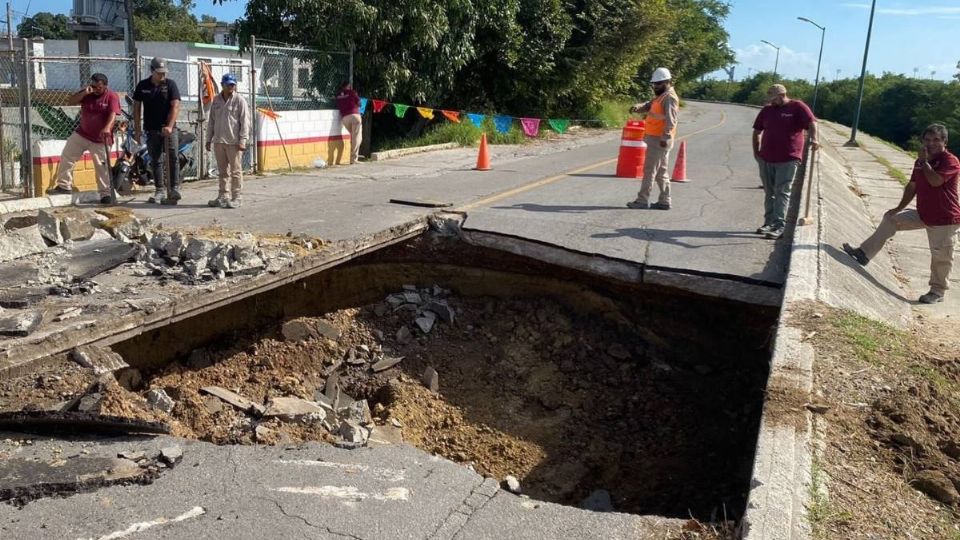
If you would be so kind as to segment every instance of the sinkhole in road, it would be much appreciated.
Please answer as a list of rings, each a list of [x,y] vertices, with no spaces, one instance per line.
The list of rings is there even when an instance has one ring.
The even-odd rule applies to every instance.
[[[744,510],[767,377],[770,332],[776,321],[777,309],[698,296],[680,291],[616,280],[454,240],[423,236],[364,256],[280,288],[133,338],[112,347],[143,372],[143,383],[107,396],[101,411],[169,422],[177,435],[225,444],[280,444],[314,439],[347,446],[340,418],[328,414],[325,422],[283,420],[229,406],[199,389],[212,386],[228,389],[260,405],[282,396],[315,402],[336,401],[333,411],[352,400],[367,400],[372,415],[359,436],[372,441],[403,441],[501,480],[510,475],[518,479],[525,496],[573,506],[592,498],[591,508],[701,520],[739,519]],[[170,414],[147,410],[142,396],[150,389],[162,389],[178,403]],[[429,372],[437,372],[432,390]]]

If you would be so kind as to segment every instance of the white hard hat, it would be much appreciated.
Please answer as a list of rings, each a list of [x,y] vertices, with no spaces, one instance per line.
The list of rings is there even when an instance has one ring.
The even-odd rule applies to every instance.
[[[670,80],[673,79],[670,72],[667,68],[661,67],[655,70],[651,78],[650,82],[653,83]]]

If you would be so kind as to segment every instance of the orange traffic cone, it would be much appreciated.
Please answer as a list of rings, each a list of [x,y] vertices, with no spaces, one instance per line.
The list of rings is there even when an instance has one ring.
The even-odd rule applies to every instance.
[[[671,182],[684,183],[689,181],[686,174],[686,142],[685,140],[681,142],[671,180]]]
[[[486,135],[484,132],[481,137],[481,138],[477,163],[475,170],[482,171],[486,171],[491,170],[490,160]]]

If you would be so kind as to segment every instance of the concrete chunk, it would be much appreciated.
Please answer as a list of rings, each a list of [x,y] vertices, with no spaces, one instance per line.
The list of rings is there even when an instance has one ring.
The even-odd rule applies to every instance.
[[[438,373],[435,369],[431,367],[427,367],[424,372],[423,377],[423,383],[426,388],[435,393],[439,391],[439,377]]]
[[[370,430],[370,434],[367,441],[368,447],[398,445],[403,443],[403,438],[401,429],[391,425],[373,426]]]
[[[403,359],[403,357],[386,357],[372,365],[372,369],[375,373],[378,372],[384,371],[393,367],[400,363]]]
[[[263,406],[256,403],[234,392],[220,387],[212,386],[200,388],[201,392],[214,396],[242,411],[259,415],[263,414],[265,410]]]
[[[455,319],[455,310],[450,305],[445,302],[437,301],[433,301],[427,305],[426,309],[433,313],[443,321],[448,324],[452,324]]]
[[[76,281],[84,281],[133,259],[137,251],[135,246],[113,239],[104,239],[102,240],[92,240],[75,244],[69,248],[69,258],[66,264],[66,271]]]
[[[369,436],[369,431],[365,428],[354,422],[350,421],[342,421],[337,432],[344,441],[360,445],[366,443]]]
[[[78,208],[51,208],[49,209],[41,209],[38,214],[38,223],[42,236],[54,244],[60,244],[67,241],[85,241],[90,239],[96,230],[91,221],[92,215]]]
[[[176,404],[172,398],[162,389],[155,388],[148,391],[145,397],[150,406],[155,409],[167,413],[171,413]]]
[[[16,309],[22,309],[30,307],[38,303],[50,295],[48,288],[25,287],[16,289],[0,290],[0,307]]]
[[[421,316],[416,318],[415,322],[418,327],[424,334],[428,334],[432,329],[435,323],[436,319],[436,315],[431,311],[425,311]]]
[[[30,311],[0,316],[0,335],[23,337],[31,334],[40,324],[43,318],[41,312]]]
[[[0,262],[4,262],[9,261],[45,251],[47,246],[38,226],[32,226],[5,232],[0,231]]]
[[[92,345],[85,345],[75,348],[71,353],[71,358],[78,364],[92,370],[98,375],[104,373],[111,372],[130,367],[119,354],[109,349]]]
[[[266,418],[278,418],[286,420],[294,421],[308,415],[316,415],[325,414],[324,409],[312,402],[296,397],[274,397],[269,400],[265,411],[262,415]]]
[[[368,424],[372,422],[372,417],[369,406],[366,400],[361,400],[355,401],[346,406],[341,408],[338,412],[338,416],[343,420],[348,420],[360,424]]]

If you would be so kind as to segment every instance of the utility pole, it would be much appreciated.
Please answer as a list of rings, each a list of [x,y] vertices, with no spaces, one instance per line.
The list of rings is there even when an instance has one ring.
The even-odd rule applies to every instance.
[[[816,107],[820,75],[820,71],[824,45],[825,33],[825,27],[818,24],[810,19],[803,17],[798,17],[799,20],[809,23],[821,30],[821,41],[816,74],[814,93],[811,109],[816,115]]]
[[[9,51],[13,51],[13,45],[12,22],[12,12],[11,3],[7,1],[6,6],[6,19],[7,27],[8,49]]]
[[[876,4],[876,0],[872,0],[871,8],[862,67],[861,73],[859,81],[858,97],[854,119],[850,139],[844,146],[859,147],[856,138],[862,105],[864,86],[870,41],[872,30],[872,25],[874,17]]]
[[[777,81],[777,73],[778,69],[779,55],[780,47],[777,46],[770,42],[765,40],[761,40],[761,42],[766,44],[770,46],[776,50],[776,56],[774,70],[774,80]]]

